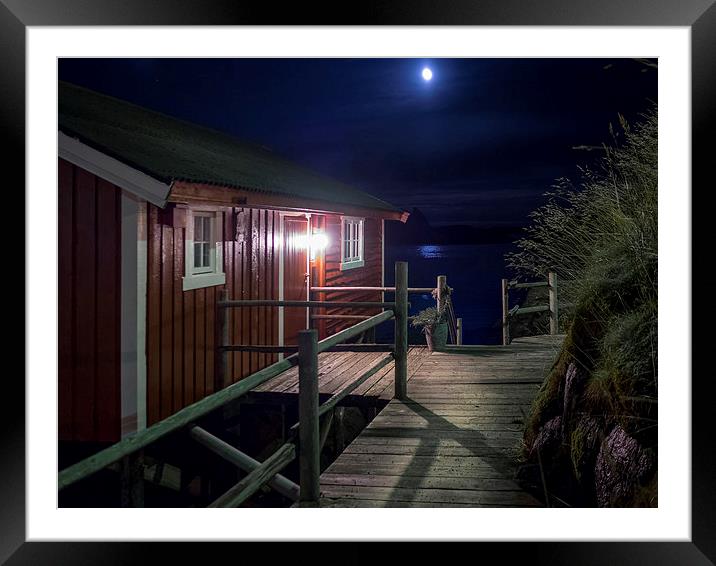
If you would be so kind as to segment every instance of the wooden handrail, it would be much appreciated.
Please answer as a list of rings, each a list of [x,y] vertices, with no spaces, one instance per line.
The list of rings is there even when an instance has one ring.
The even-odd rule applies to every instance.
[[[394,292],[396,288],[394,287],[376,287],[354,286],[325,286],[321,287],[311,287],[310,292]],[[428,287],[408,287],[408,293],[431,293],[436,289]]]
[[[535,282],[509,282],[508,285],[510,289],[530,288],[541,287],[545,287],[549,286],[549,282],[545,281],[539,281]]]
[[[510,311],[512,316],[517,316],[534,313],[541,312],[545,312],[550,311],[550,305],[535,305],[537,306],[525,307],[519,307],[513,311],[515,312]]]
[[[391,310],[387,310],[359,323],[340,331],[335,334],[324,339],[318,342],[318,352],[321,353],[336,345],[362,333],[367,330],[376,326],[381,323],[390,319],[398,315]]]
[[[395,302],[365,301],[298,301],[264,300],[225,300],[217,302],[217,308],[224,308],[253,307],[286,307],[309,308],[382,308],[391,309],[395,308]]]

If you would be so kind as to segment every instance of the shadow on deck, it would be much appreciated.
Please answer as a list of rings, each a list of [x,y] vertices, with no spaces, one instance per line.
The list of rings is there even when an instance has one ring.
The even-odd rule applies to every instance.
[[[541,505],[539,501],[521,489],[513,479],[522,435],[523,415],[527,413],[544,376],[550,368],[561,346],[563,336],[540,336],[516,339],[510,346],[458,346],[423,356],[412,373],[408,386],[408,398],[401,401],[393,399],[321,476],[321,507],[532,507]]]

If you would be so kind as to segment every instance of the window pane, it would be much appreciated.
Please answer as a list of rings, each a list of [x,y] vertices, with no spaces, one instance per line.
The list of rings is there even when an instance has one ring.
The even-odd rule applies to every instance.
[[[203,254],[202,258],[203,264],[202,262],[202,267],[209,267],[210,265],[210,256],[209,258],[210,250],[210,244],[207,242],[202,244],[203,248]]]
[[[194,267],[196,268],[203,267],[202,260],[202,244],[195,241],[194,246]]]
[[[195,216],[194,219],[194,242],[198,242],[202,240],[203,228],[203,217]]]
[[[211,239],[211,219],[208,217],[204,217],[203,220],[204,220],[203,225],[204,223],[204,235],[203,240],[208,243]]]

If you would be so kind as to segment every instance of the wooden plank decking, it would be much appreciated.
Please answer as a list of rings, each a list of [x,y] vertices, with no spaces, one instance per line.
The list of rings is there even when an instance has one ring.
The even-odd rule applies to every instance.
[[[413,372],[408,385],[408,400],[402,401],[392,400],[321,476],[321,507],[416,507],[539,506],[540,502],[514,483],[515,455],[521,441],[523,412],[527,412],[542,379],[551,366],[561,343],[563,336],[540,336],[517,339],[509,346],[463,346],[424,356]]]
[[[386,356],[388,352],[327,352],[319,354],[319,394],[323,400],[340,391]],[[363,383],[346,398],[344,403],[349,405],[365,403],[383,405],[394,396],[394,363],[390,363]],[[264,400],[279,400],[292,397],[294,401],[298,393],[298,368],[294,367],[252,390],[251,394]],[[428,355],[426,347],[410,347],[408,354],[408,380],[413,376]]]

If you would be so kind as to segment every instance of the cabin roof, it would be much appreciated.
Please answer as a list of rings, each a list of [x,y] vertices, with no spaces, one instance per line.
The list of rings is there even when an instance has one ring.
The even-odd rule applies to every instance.
[[[125,101],[65,82],[59,81],[59,130],[65,134],[164,183],[179,181],[208,184],[292,196],[389,212],[401,212],[396,207],[367,193],[325,176],[283,158],[265,147],[239,140],[227,134],[168,116]]]

